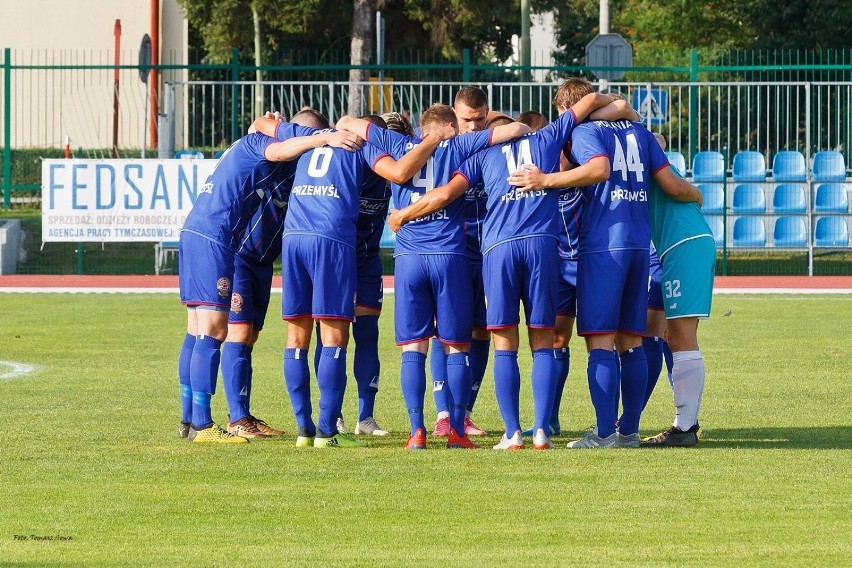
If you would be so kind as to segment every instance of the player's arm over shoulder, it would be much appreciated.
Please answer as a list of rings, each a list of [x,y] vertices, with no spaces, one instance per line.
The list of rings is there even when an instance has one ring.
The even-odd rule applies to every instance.
[[[604,106],[594,111],[589,115],[592,120],[617,121],[620,120],[640,121],[641,117],[637,113],[626,100],[619,98]]]
[[[699,206],[703,204],[703,197],[701,191],[694,185],[676,175],[669,166],[657,170],[653,175],[654,179],[660,186],[663,191],[673,199],[677,201],[690,202],[697,202]]]
[[[589,93],[582,98],[576,103],[570,107],[570,111],[572,112],[578,123],[581,122],[593,112],[610,104],[617,99],[610,95],[606,95],[598,93]]]
[[[463,195],[471,187],[466,177],[457,172],[448,183],[432,190],[428,191],[415,202],[400,210],[394,210],[388,220],[389,224],[393,231],[398,231],[401,226],[413,220],[442,209]]]
[[[531,128],[525,124],[516,122],[495,127],[492,131],[490,144],[493,145],[500,144],[525,135],[532,132]]]

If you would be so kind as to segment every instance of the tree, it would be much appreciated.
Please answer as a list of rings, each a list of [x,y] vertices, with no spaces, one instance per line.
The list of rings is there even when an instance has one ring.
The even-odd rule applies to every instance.
[[[364,65],[370,63],[372,53],[373,37],[374,8],[372,0],[353,0],[352,33],[350,59],[352,65]],[[352,115],[358,115],[362,106],[362,90],[357,83],[367,81],[369,74],[366,70],[352,68],[349,73],[349,90],[348,113]]]
[[[441,49],[444,55],[450,59],[461,60],[463,49],[470,49],[476,59],[490,53],[499,61],[507,60],[512,53],[512,35],[520,35],[520,0],[405,0],[405,13],[412,22],[420,24],[428,32],[431,45]]]

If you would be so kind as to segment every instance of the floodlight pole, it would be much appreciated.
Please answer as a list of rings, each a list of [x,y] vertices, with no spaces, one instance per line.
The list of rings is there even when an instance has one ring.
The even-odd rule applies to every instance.
[[[531,11],[530,4],[530,0],[521,0],[521,34],[520,55],[522,70],[522,81],[527,82],[531,80],[531,43],[530,30],[531,26],[530,15]]]
[[[609,0],[600,0],[599,5],[599,35],[610,34],[610,23]],[[607,88],[607,79],[600,79],[599,88],[601,92],[605,91]]]

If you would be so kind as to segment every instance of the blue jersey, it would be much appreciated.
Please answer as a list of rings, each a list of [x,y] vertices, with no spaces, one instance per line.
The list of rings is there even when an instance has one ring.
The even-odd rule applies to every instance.
[[[443,209],[410,222],[401,228],[396,237],[395,255],[414,253],[421,254],[467,254],[463,222],[464,200],[459,198]],[[393,199],[397,209],[404,208],[419,199],[425,192],[448,183],[454,170],[467,158],[490,144],[492,131],[488,130],[469,133],[441,142],[427,162],[413,178],[402,185],[392,184]],[[384,137],[383,144],[393,158],[398,159],[419,143],[420,139],[385,130],[381,133]]]
[[[372,172],[368,172],[365,176],[361,188],[359,202],[359,212],[357,220],[357,228],[356,251],[359,258],[366,258],[380,254],[380,242],[388,211],[391,192],[388,182],[383,178]]]
[[[482,239],[482,227],[487,207],[487,195],[484,186],[481,182],[471,187],[465,192],[464,224],[468,257],[473,261],[482,262],[482,257],[481,247]]]
[[[617,250],[648,250],[650,239],[650,229],[648,199],[651,176],[663,168],[668,167],[668,160],[651,133],[640,124],[624,121],[610,122],[596,121],[581,125],[574,131],[572,139],[572,159],[581,166],[598,156],[606,156],[610,159],[611,171],[608,180],[583,189],[585,199],[580,229],[579,245],[581,254]]]
[[[252,217],[240,243],[237,254],[257,263],[267,263],[272,264],[280,255],[281,251],[283,226],[293,179],[296,161],[283,163],[282,171],[277,183],[272,189],[264,194],[261,204]]]
[[[463,164],[459,171],[468,181],[471,187],[481,180],[488,195],[487,210],[483,227],[482,250],[484,255],[496,245],[515,239],[542,236],[557,238],[558,228],[557,212],[559,192],[539,190],[519,192],[506,181],[510,173],[521,169],[527,164],[534,164],[547,174],[559,170],[560,154],[576,124],[576,118],[570,109],[556,120],[540,130],[515,140],[481,151]]]
[[[378,158],[387,154],[376,144],[366,144],[361,151],[351,152],[344,149],[324,146],[303,154],[298,162],[285,223],[285,234],[301,234],[316,235],[335,240],[354,248],[356,243],[356,226],[359,210],[360,189],[365,174]]]
[[[243,234],[252,216],[261,204],[264,195],[272,190],[280,178],[280,173],[284,165],[280,162],[276,163],[267,161],[264,155],[266,147],[276,139],[254,132],[238,140],[222,156],[205,182],[199,190],[196,201],[185,222],[183,230],[192,232],[221,244],[235,251],[239,248]],[[288,132],[293,136],[309,135],[313,133],[313,129],[292,125]]]
[[[283,226],[298,160],[282,162],[276,173],[277,180],[271,191],[265,193],[260,206],[251,219],[237,252],[241,256],[258,263],[273,263],[280,255]],[[275,138],[281,141],[286,140],[296,135],[304,135],[310,130],[313,135],[326,131],[307,129],[289,123],[283,122],[276,126]]]
[[[573,187],[559,190],[558,221],[560,225],[558,232],[558,246],[560,258],[567,260],[576,260],[579,250],[578,244],[580,219],[582,214],[583,202],[581,188]]]

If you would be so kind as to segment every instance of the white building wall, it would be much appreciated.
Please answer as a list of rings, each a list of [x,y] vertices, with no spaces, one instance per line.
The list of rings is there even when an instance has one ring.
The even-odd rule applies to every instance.
[[[144,34],[151,34],[151,2],[147,0],[0,0],[0,49],[10,48],[12,65],[54,66],[59,65],[115,65],[115,20],[121,20],[120,65],[137,65],[140,42]],[[81,70],[16,69],[12,71],[11,100],[11,135],[13,147],[59,147],[69,137],[73,149],[91,151],[109,149],[113,143],[115,73],[113,69]],[[132,148],[140,151],[146,99],[144,86],[136,69],[119,71],[119,123],[118,146],[127,155]],[[187,24],[177,0],[160,0],[160,63],[184,63],[187,58]],[[185,79],[185,73],[166,72],[161,80]],[[0,111],[0,133],[5,118]],[[150,133],[145,134],[150,145]],[[183,103],[178,101],[178,111]]]

